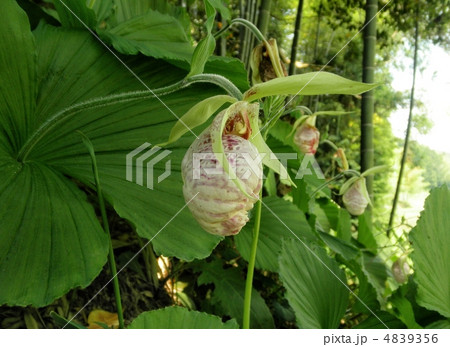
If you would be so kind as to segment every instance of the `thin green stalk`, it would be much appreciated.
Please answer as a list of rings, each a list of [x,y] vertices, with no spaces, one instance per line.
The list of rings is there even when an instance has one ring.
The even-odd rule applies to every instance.
[[[185,83],[183,87],[186,87],[192,84],[197,83],[209,83],[214,84],[220,87],[226,91],[230,96],[234,97],[239,100],[243,100],[243,96],[239,89],[229,80],[221,75],[213,74],[198,74],[200,75],[195,75],[188,78]]]
[[[222,88],[232,96],[242,101],[242,94],[234,84],[223,76],[212,74],[199,74],[185,79],[168,86],[153,90],[129,92],[115,94],[104,97],[97,97],[70,106],[58,112],[46,120],[33,134],[27,141],[21,149],[17,158],[18,161],[24,162],[36,144],[47,134],[53,129],[60,125],[60,123],[80,112],[97,108],[109,106],[126,102],[138,101],[161,96],[172,93],[196,83],[212,83]]]
[[[389,237],[394,221],[395,214],[400,192],[402,179],[407,157],[409,142],[410,135],[412,124],[413,113],[415,96],[414,95],[415,91],[416,73],[418,62],[419,34],[419,2],[416,3],[415,22],[414,47],[413,70],[413,77],[410,96],[409,114],[403,150],[400,166],[400,170],[397,182],[394,198],[389,220],[387,234]]]
[[[104,230],[108,237],[109,243],[109,248],[108,261],[110,266],[110,270],[113,277],[113,284],[117,310],[119,322],[119,328],[122,329],[124,328],[124,322],[119,283],[117,275],[117,271],[109,226],[107,218],[106,210],[99,178],[97,165],[96,158],[93,146],[91,142],[87,136],[80,132],[79,132],[82,137],[82,139],[88,150],[91,157],[93,174],[97,190],[97,192],[103,225]]]
[[[259,235],[262,202],[261,201],[262,197],[261,196],[256,204],[256,208],[255,221],[253,233],[253,238],[251,252],[248,266],[246,282],[244,299],[243,322],[243,329],[249,329],[250,327],[251,298],[252,292],[253,286],[252,288],[253,281],[254,271]]]
[[[231,21],[229,25],[224,27],[220,30],[218,31],[214,34],[214,38],[217,38],[223,34],[234,25],[238,24],[242,25],[251,31],[256,38],[260,41],[265,41],[265,37],[264,36],[256,26],[251,22],[245,19],[241,18],[236,18]]]

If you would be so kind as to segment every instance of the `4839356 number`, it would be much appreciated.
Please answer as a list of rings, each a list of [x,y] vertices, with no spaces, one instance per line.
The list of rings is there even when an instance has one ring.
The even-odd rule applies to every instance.
[[[427,333],[423,334],[386,334],[383,340],[387,342],[387,343],[391,343],[395,344],[398,343],[402,344],[409,343],[407,344],[418,343],[437,343],[438,341],[438,334],[430,334]]]

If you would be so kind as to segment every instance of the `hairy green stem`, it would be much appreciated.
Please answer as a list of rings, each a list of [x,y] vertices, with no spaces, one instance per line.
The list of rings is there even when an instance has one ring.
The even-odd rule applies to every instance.
[[[117,270],[114,255],[111,236],[107,217],[106,210],[98,173],[98,169],[93,145],[87,136],[80,132],[79,132],[82,137],[82,139],[88,150],[91,157],[93,174],[97,190],[99,205],[100,210],[103,223],[104,230],[108,237],[109,245],[109,249],[108,260],[113,281],[114,291],[118,316],[119,324],[119,328],[122,329],[124,328],[124,322],[123,313],[120,290],[119,283],[117,275]]]
[[[220,30],[218,31],[214,34],[214,38],[218,38],[234,25],[237,24],[245,26],[246,28],[250,30],[259,41],[265,41],[265,37],[264,36],[256,26],[251,22],[245,19],[241,18],[236,18],[231,21],[229,25],[224,27]]]
[[[209,83],[214,84],[220,87],[226,91],[230,96],[234,97],[239,100],[243,100],[243,95],[240,91],[231,81],[224,77],[220,75],[214,74],[200,74],[189,77],[186,81],[186,84],[182,87],[186,87],[195,83]]]
[[[65,120],[80,112],[97,108],[104,107],[127,102],[138,101],[161,96],[166,95],[187,87],[195,83],[212,83],[222,88],[230,95],[242,101],[242,94],[234,84],[223,76],[212,74],[199,74],[185,79],[168,86],[153,90],[138,91],[115,94],[104,97],[93,98],[70,106],[58,112],[46,120],[33,134],[22,147],[17,158],[18,161],[24,162],[36,144],[47,134],[53,129],[61,124]]]
[[[243,329],[249,329],[250,327],[251,298],[253,286],[252,287],[253,282],[254,270],[256,258],[258,240],[259,238],[259,234],[261,215],[262,199],[261,194],[256,204],[256,208],[255,221],[253,233],[253,238],[250,257],[248,266],[246,282],[245,289],[244,301],[243,318]]]

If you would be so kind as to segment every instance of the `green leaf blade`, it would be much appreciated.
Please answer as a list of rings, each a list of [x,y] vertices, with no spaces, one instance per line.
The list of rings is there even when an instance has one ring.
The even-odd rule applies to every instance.
[[[265,97],[275,95],[310,95],[333,94],[347,94],[354,95],[362,93],[372,89],[378,86],[378,84],[368,84],[360,82],[352,81],[334,74],[326,72],[312,72],[303,74],[290,76],[282,78],[277,78],[267,82],[256,85],[249,90],[244,96],[244,100],[250,102]]]
[[[211,33],[209,34],[199,42],[194,51],[192,58],[191,65],[191,69],[187,77],[188,77],[203,73],[205,65],[211,55],[213,54],[216,44],[215,40]]]
[[[53,0],[53,3],[57,12],[58,12],[60,23],[61,21],[62,26],[69,28],[74,28],[85,29],[85,24],[89,29],[94,29],[97,23],[96,15],[94,11],[88,7],[85,0]]]
[[[282,199],[275,197],[270,198],[263,198],[263,211],[261,219],[260,232],[255,266],[259,269],[277,272],[279,271],[278,259],[282,249],[282,239],[296,239],[296,235],[304,241],[312,241],[316,239],[315,235],[313,234],[304,214],[291,203]],[[251,245],[252,241],[254,219],[251,219],[239,234],[235,236],[236,247],[244,258],[248,260],[250,256]],[[289,228],[282,224],[272,213],[272,212],[282,220]],[[289,229],[293,231],[295,235],[292,234]]]
[[[0,41],[2,45],[0,52],[0,95],[0,129],[6,135],[0,138],[0,146],[8,150],[11,154],[17,152],[26,139],[34,124],[33,116],[35,108],[37,91],[36,86],[36,50],[34,37],[31,33],[27,15],[14,0],[7,0],[2,3],[2,11],[7,19],[0,21]]]
[[[245,280],[239,270],[235,268],[223,269],[221,261],[212,261],[214,262],[200,264],[199,268],[203,271],[197,281],[199,285],[213,283],[215,287],[212,298],[212,303],[220,314],[228,315],[236,319],[241,327],[243,320],[243,310],[245,286]],[[267,329],[274,328],[274,323],[272,315],[267,305],[261,295],[253,287],[252,292],[252,299],[250,315],[251,328],[262,328]]]
[[[98,275],[106,261],[108,250],[107,238],[96,218],[93,208],[86,200],[84,195],[73,182],[40,164],[25,164],[15,174],[15,178],[0,189],[0,199],[8,204],[1,210],[0,225],[0,280],[2,284],[2,290],[0,294],[0,304],[25,306],[31,304],[38,307],[47,305],[76,286],[86,287]],[[3,171],[0,174],[2,181],[8,173]]]
[[[448,212],[450,208],[450,194],[449,189],[445,184],[440,187],[432,190],[425,202],[425,207],[421,214],[416,226],[412,230],[410,234],[410,239],[413,245],[414,250],[411,256],[414,263],[414,279],[418,286],[417,303],[426,308],[437,311],[445,317],[450,317],[450,275],[448,267],[450,263],[450,254],[448,246],[450,243],[450,235],[449,230],[450,220],[450,216]]]
[[[290,240],[283,243],[283,249],[280,258],[280,276],[283,282],[287,292],[287,298],[296,315],[299,326],[303,328],[337,328],[348,304],[349,291],[344,285],[346,278],[344,273],[335,261],[329,257],[323,249],[318,247],[309,246],[309,250],[297,240]]]
[[[107,30],[98,30],[99,37],[111,44],[115,49],[121,53],[129,55],[135,55],[139,53],[156,58],[190,61],[192,56],[193,50],[190,40],[185,31],[181,23],[174,17],[150,9],[143,15],[128,19]]]
[[[174,306],[152,311],[145,312],[139,315],[128,327],[130,329],[237,329],[238,325],[234,319],[228,321],[223,323],[220,317],[211,315],[203,312],[194,311],[190,311],[186,308]]]

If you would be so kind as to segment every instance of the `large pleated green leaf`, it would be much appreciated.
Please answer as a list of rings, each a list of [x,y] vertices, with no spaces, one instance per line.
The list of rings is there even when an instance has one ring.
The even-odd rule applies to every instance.
[[[174,17],[151,10],[149,10],[147,14],[143,16],[133,18],[119,24],[111,29],[103,31],[98,31],[100,37],[112,45],[117,51],[126,54],[136,54],[140,52],[146,55],[158,58],[173,59],[179,59],[189,61],[193,51],[190,41],[180,24]]]
[[[274,197],[264,198],[263,201],[258,248],[256,256],[256,268],[277,272],[279,270],[278,259],[281,252],[282,244],[282,239],[296,239],[297,236],[304,241],[310,242],[316,239],[305,217],[304,213],[291,203],[282,199]],[[243,257],[248,260],[250,256],[253,231],[254,221],[252,219],[235,238],[236,246]]]
[[[286,296],[295,313],[300,328],[338,328],[340,320],[343,316],[348,303],[349,291],[345,286],[346,278],[336,261],[327,255],[324,249],[309,244],[308,248],[297,240],[286,240],[283,245],[282,253],[279,259],[280,265],[280,277],[286,289]]]
[[[101,2],[112,2],[114,6],[114,16],[110,20],[111,22],[122,23],[134,17],[145,15],[150,10],[158,11],[160,13],[170,15],[178,20],[185,33],[189,34],[190,30],[190,19],[185,8],[180,6],[176,6],[165,0],[106,0]]]
[[[121,53],[134,55],[140,52],[151,57],[178,60],[189,62],[193,51],[190,35],[190,22],[186,11],[182,8],[171,5],[165,1],[131,0],[105,0],[93,2],[86,0],[52,0],[58,13],[61,24],[68,28],[89,28],[96,31],[100,38],[110,44]]]
[[[142,313],[127,327],[131,329],[235,329],[239,328],[237,322],[233,319],[223,323],[220,317],[197,311],[189,311],[188,309],[181,307],[168,307],[161,309]]]
[[[82,131],[93,143],[97,157],[100,179],[106,200],[123,217],[129,220],[141,236],[152,239],[157,252],[187,260],[208,256],[221,239],[202,231],[185,207],[180,170],[181,159],[193,138],[185,137],[170,149],[171,153],[154,167],[155,186],[153,190],[127,180],[126,155],[144,143],[156,144],[165,141],[176,120],[199,100],[223,92],[215,88],[194,87],[155,99],[149,98],[87,109],[74,113],[60,112],[73,105],[118,93],[146,90],[144,86],[87,31],[52,27],[42,24],[35,30],[33,39],[24,13],[13,0],[7,0],[2,8],[8,19],[0,23],[0,36],[9,49],[2,49],[0,55],[3,64],[0,73],[8,80],[2,88],[0,110],[0,200],[2,204],[0,223],[0,304],[44,306],[74,287],[88,285],[100,271],[106,260],[107,241],[92,207],[87,203],[85,194],[74,182],[94,187],[90,158],[77,131]],[[134,57],[125,59],[128,66],[152,89],[171,84],[181,79],[186,72],[150,58]],[[164,173],[168,159],[171,163],[171,175],[158,184],[156,179]]]
[[[54,6],[58,13],[60,22],[64,26],[74,28],[79,28],[83,29],[85,25],[92,29],[95,28],[97,20],[96,19],[96,14],[93,9],[89,8],[86,0],[53,0]],[[106,0],[104,2],[108,2],[111,0]]]
[[[212,95],[211,91],[205,92],[194,88],[162,97],[161,101],[153,99],[123,103],[81,112],[73,117],[59,122],[45,134],[30,152],[28,158],[45,162],[66,174],[79,180],[88,185],[93,185],[90,160],[85,148],[75,130],[80,130],[90,138],[96,151],[100,178],[106,198],[121,216],[132,221],[140,235],[150,239],[184,206],[180,164],[190,140],[180,141],[178,147],[173,147],[167,160],[171,160],[171,175],[153,190],[126,180],[126,157],[129,152],[146,142],[153,144],[164,142],[177,119],[175,115],[181,115],[198,100],[199,95],[206,97]],[[51,68],[58,72],[50,75],[41,82],[38,107],[40,119],[68,105],[90,98],[118,91],[142,89],[139,82],[122,67],[118,61],[96,43],[94,39],[84,32],[70,33],[47,26],[36,32],[41,54],[51,58]],[[207,256],[220,239],[199,229],[186,207],[154,241],[155,248],[158,252],[188,260]],[[183,72],[173,69],[170,65],[154,61],[150,64],[128,61],[136,66],[135,71],[151,89],[165,84],[170,84],[183,77]],[[77,58],[68,60],[65,56],[57,53],[63,47],[72,47],[73,51],[83,51],[83,65]],[[153,167],[155,179],[164,173],[166,160]],[[42,61],[40,68],[45,71],[50,67]],[[79,76],[68,83],[63,83],[71,76]],[[81,49],[88,45],[92,46],[91,50]],[[46,40],[51,35],[55,41]]]
[[[1,285],[0,302],[18,305],[34,305],[38,306],[49,303],[75,286],[85,287],[96,277],[105,263],[108,251],[107,238],[96,219],[93,207],[87,202],[86,198],[76,185],[61,174],[39,163],[32,163],[23,165],[1,156],[0,178],[1,177],[0,193],[2,204],[0,212],[0,281]]]
[[[0,140],[0,144],[7,153],[17,151],[21,144],[27,136],[33,125],[32,115],[35,107],[36,89],[36,63],[35,42],[30,27],[27,16],[14,0],[7,0],[2,2],[2,11],[6,18],[0,22],[0,40],[1,44],[0,55]],[[10,118],[15,115],[14,121]]]
[[[97,31],[100,37],[109,43],[118,51],[125,54],[136,54],[139,52],[152,57],[184,61],[189,63],[194,49],[191,42],[190,35],[190,25],[188,16],[184,9],[175,7],[162,1],[124,0],[114,0],[114,11],[107,20],[105,29],[99,28]]]
[[[417,224],[410,233],[410,238],[414,250],[411,256],[414,263],[414,279],[418,286],[417,303],[431,310],[437,311],[444,316],[450,318],[450,274],[449,270],[450,258],[450,216],[449,212],[450,208],[450,192],[448,186],[444,185],[440,187],[433,189],[425,202],[425,207],[421,214]]]

